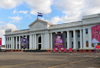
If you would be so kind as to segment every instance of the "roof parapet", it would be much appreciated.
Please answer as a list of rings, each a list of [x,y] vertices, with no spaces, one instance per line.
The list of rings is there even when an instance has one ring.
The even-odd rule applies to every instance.
[[[83,16],[82,20],[94,18],[96,18],[100,17],[100,14],[92,14],[94,15],[89,15]]]

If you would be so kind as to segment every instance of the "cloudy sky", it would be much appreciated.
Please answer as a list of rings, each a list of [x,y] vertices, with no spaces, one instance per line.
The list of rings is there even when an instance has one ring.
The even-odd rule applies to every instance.
[[[5,44],[5,43],[4,39],[5,40],[3,35],[5,34],[5,29],[15,29],[17,30],[26,29],[30,28],[27,26],[32,23],[35,19],[36,21],[37,16],[37,12],[39,12],[43,13],[43,17],[40,18],[40,19],[48,21],[51,23],[56,24],[66,23],[74,21],[78,21],[82,19],[82,16],[87,15],[93,14],[100,13],[100,0],[0,0],[0,33],[1,31],[0,36],[1,37],[3,38],[3,44]]]

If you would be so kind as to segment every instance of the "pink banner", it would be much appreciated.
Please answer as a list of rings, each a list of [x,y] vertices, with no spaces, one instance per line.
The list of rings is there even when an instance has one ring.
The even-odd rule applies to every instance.
[[[63,34],[55,34],[55,42],[54,45],[55,43],[55,48],[63,48]]]
[[[66,48],[64,48],[64,52],[66,52]]]
[[[61,48],[59,48],[59,52],[61,52]]]
[[[0,48],[2,45],[2,38],[0,38]]]
[[[69,48],[69,52],[72,52],[72,48]]]
[[[55,52],[55,48],[53,48],[53,52]]]
[[[94,25],[91,29],[92,35],[92,44],[94,43],[98,44],[95,46],[93,46],[97,48],[95,49],[100,49],[100,24],[95,26]]]
[[[100,24],[95,26],[94,25],[91,29],[92,35],[92,43],[100,43]]]
[[[96,45],[96,49],[100,49],[100,45]]]

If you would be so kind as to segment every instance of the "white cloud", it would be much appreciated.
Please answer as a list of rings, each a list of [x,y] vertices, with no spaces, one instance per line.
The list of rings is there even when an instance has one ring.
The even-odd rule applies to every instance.
[[[0,38],[2,38],[2,43],[4,46],[5,42],[4,43],[5,40],[5,35],[4,37],[5,33],[5,30],[8,29],[13,29],[17,30],[16,26],[13,24],[8,23],[4,25],[0,25]]]
[[[7,17],[14,20],[21,20],[23,18],[18,16],[17,16],[15,17]]]
[[[99,10],[100,6],[100,3],[99,5],[100,1],[100,0],[95,0],[97,1],[91,0],[72,0],[74,1],[70,0],[66,0],[60,1],[62,0],[56,0],[54,4],[54,5],[58,10],[63,11],[61,12],[65,14],[65,15],[59,18],[59,21],[58,20],[58,18],[53,17],[51,20],[52,22],[54,20],[59,22],[60,20],[60,22],[69,23],[67,22],[77,21],[82,19],[82,16],[87,15],[93,14],[100,13],[100,8]]]
[[[70,0],[66,0],[60,1],[62,0],[56,0],[54,4],[54,5],[57,9],[63,11],[61,12],[65,14],[65,15],[59,18],[59,21],[66,23],[79,20],[81,19],[81,14],[82,12],[81,11],[84,6],[84,0],[72,0],[74,1]],[[55,18],[55,21],[57,19],[58,21],[58,18]],[[53,20],[52,18],[51,20]]]
[[[0,21],[0,23],[6,23],[1,21]]]
[[[72,0],[74,1],[70,0],[66,0],[60,1],[62,0],[56,0],[54,4],[55,6],[56,7],[61,10],[67,10],[65,11],[73,10],[77,10],[81,9],[84,5],[84,0]]]
[[[60,21],[60,19],[57,15],[55,18],[54,16],[51,20],[51,23],[56,24]]]
[[[27,11],[19,11],[19,13],[27,14],[29,12]]]
[[[13,13],[14,14],[18,11],[14,10]]]
[[[56,6],[54,7],[58,9],[59,12],[59,10],[62,11],[63,15],[64,13],[65,15],[60,17],[56,17],[60,15],[58,15],[56,16],[51,19],[51,21],[54,20],[55,22],[55,23],[60,21],[63,22],[69,22],[74,21],[81,20],[81,17],[84,15],[91,14],[100,13],[100,0],[95,0],[97,1],[93,0],[62,0],[64,1],[60,0],[0,0],[0,6],[1,8],[10,9],[15,8],[15,7],[20,5],[23,4],[24,1],[27,5],[26,6],[31,9],[30,14],[34,14],[33,15],[37,14],[37,12],[45,13],[46,14],[51,13],[52,9],[51,7],[53,4],[53,7]],[[24,11],[20,11],[20,13],[26,14],[28,13]],[[15,9],[13,13],[16,13],[16,11]],[[14,19],[13,23],[15,21]]]
[[[22,17],[17,16],[15,17],[7,17],[9,18],[13,20],[14,21],[9,21],[12,22],[20,22],[18,21],[22,19]]]
[[[85,5],[83,9],[82,10],[82,14],[84,15],[88,15],[93,14],[100,13],[100,3],[99,5],[100,1],[100,0],[95,0],[97,1],[93,0],[85,0]]]
[[[16,30],[17,29],[15,25],[13,24],[8,23],[5,25],[0,25],[0,30],[1,34],[0,32],[0,37],[3,37],[4,33],[5,35],[5,30],[8,29],[15,29]]]
[[[46,14],[51,12],[52,10],[51,11],[51,6],[53,2],[52,1],[54,0],[23,0],[29,5],[29,9],[30,7],[31,9],[30,13],[34,15],[35,13],[36,15],[38,11],[39,12],[46,13]]]
[[[14,7],[18,6],[24,2],[21,0],[0,0],[0,7],[2,8],[9,9],[16,8]]]
[[[21,5],[19,4],[23,4],[23,2],[27,2],[26,3],[30,9],[31,9],[30,14],[34,14],[33,15],[38,13],[36,12],[49,13],[53,10],[51,10],[51,6],[53,2],[53,0],[0,0],[0,7],[2,8],[9,9],[16,8],[14,7]]]

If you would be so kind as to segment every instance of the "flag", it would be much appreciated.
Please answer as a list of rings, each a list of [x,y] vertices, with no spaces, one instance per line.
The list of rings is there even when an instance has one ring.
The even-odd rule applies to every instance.
[[[43,17],[43,13],[39,13],[39,11],[37,16]]]

